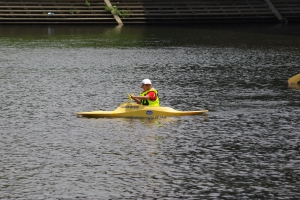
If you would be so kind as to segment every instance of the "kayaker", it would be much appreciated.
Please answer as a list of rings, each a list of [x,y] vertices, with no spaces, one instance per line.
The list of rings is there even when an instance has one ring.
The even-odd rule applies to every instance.
[[[158,91],[152,87],[152,85],[151,80],[147,79],[144,79],[142,82],[142,86],[140,87],[144,90],[143,91],[140,95],[141,96],[132,96],[131,94],[131,98],[138,104],[150,106],[160,106],[160,103],[158,95]]]

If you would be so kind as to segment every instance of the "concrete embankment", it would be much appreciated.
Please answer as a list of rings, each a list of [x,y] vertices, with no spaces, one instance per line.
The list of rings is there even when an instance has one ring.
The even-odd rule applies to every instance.
[[[279,21],[300,23],[300,0],[212,0],[150,0],[110,0],[111,6],[113,10],[108,10],[104,0],[70,0],[66,1],[58,0],[2,0],[0,3],[0,24],[114,24],[118,23],[131,24],[137,24],[152,23],[154,24],[165,23],[169,24],[182,23],[261,23],[268,22],[275,23]],[[120,16],[120,20],[116,17],[116,15]]]

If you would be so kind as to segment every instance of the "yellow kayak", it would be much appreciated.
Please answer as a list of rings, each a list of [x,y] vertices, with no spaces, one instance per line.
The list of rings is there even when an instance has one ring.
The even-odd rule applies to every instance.
[[[296,75],[288,79],[288,86],[292,88],[299,89],[300,89],[300,74],[296,74]]]
[[[161,117],[176,116],[197,115],[201,115],[209,111],[208,110],[192,111],[179,111],[169,107],[162,107],[146,106],[130,102],[129,102],[121,104],[116,110],[112,111],[102,111],[80,112],[75,113],[79,116],[92,118],[109,117],[145,117],[149,118],[154,117]]]

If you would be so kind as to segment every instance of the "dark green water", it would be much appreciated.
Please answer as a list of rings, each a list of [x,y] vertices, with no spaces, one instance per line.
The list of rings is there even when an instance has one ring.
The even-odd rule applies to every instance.
[[[297,199],[300,195],[300,133],[300,90],[287,87],[287,79],[300,72],[300,28],[296,25],[268,25],[220,26],[120,26],[0,26],[0,102],[0,199],[13,199],[154,199]],[[140,93],[140,82],[145,78],[150,78],[155,88],[159,90],[162,104],[180,110],[195,110],[206,109],[210,111],[207,116],[193,116],[152,119],[120,118],[86,119],[76,117],[75,111],[112,110],[127,99],[127,93]]]

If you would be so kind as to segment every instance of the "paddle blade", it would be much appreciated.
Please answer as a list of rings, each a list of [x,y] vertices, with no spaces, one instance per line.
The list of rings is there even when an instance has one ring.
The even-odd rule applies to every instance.
[[[128,94],[128,98],[131,102],[132,100],[131,95],[128,93],[127,96]]]

